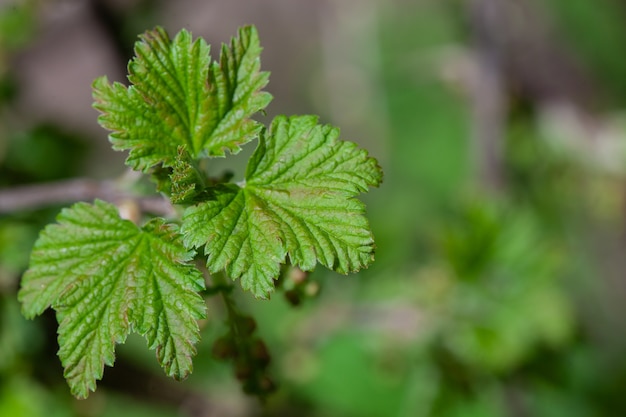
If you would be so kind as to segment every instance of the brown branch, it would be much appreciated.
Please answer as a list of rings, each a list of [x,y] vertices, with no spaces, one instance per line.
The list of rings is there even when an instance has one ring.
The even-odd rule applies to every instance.
[[[470,32],[476,67],[472,79],[471,96],[475,162],[479,181],[493,191],[502,190],[506,184],[503,150],[507,119],[515,108],[515,104],[520,102],[539,107],[556,103],[566,103],[585,114],[595,107],[600,98],[594,82],[568,46],[561,40],[546,11],[542,9],[541,2],[534,0],[470,0],[464,3],[464,13]],[[510,96],[516,99],[510,103]]]
[[[489,190],[494,192],[501,191],[505,185],[503,153],[506,120],[509,112],[509,105],[506,93],[504,66],[504,57],[497,44],[497,40],[492,37],[490,33],[485,33],[484,28],[496,25],[500,17],[496,6],[500,0],[473,0],[468,3],[468,13],[472,30],[472,38],[476,66],[473,87],[470,91],[472,108],[472,123],[475,163],[479,182]]]
[[[12,188],[0,189],[0,214],[14,213],[23,210],[32,210],[60,204],[66,204],[81,201],[92,201],[96,198],[118,204],[129,200],[137,204],[141,211],[170,217],[175,214],[171,203],[161,196],[147,197],[139,196],[123,189],[114,181],[101,181],[79,178],[55,182],[21,186]]]
[[[542,2],[537,0],[473,0],[468,3],[469,23],[477,41],[488,47],[499,60],[509,88],[514,92],[539,103],[554,102],[567,102],[583,109],[594,108],[598,100],[598,87],[587,70],[558,31],[548,12],[542,6]]]

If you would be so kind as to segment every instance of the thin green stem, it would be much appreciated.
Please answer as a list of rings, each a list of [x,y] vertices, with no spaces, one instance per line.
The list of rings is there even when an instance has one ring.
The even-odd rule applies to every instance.
[[[244,336],[240,328],[238,319],[242,316],[239,311],[237,304],[233,296],[234,285],[229,281],[224,272],[218,272],[211,275],[215,289],[215,290],[220,292],[227,312],[227,319],[228,325],[233,335],[238,342],[242,340]]]

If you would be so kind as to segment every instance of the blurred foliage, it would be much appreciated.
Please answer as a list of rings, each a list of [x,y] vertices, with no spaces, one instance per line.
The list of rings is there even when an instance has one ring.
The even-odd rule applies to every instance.
[[[341,277],[319,270],[306,277],[307,285],[315,284],[315,299],[299,296],[297,308],[279,294],[265,303],[234,293],[244,312],[256,318],[258,335],[265,341],[273,359],[269,369],[279,390],[267,400],[264,411],[244,396],[226,365],[212,356],[213,342],[226,333],[226,311],[217,299],[209,298],[210,318],[204,323],[193,375],[177,388],[186,392],[171,407],[154,405],[160,372],[139,341],[132,339],[118,349],[120,366],[131,363],[136,369],[134,380],[118,386],[112,369],[106,369],[102,389],[89,402],[75,402],[64,385],[55,356],[54,331],[46,320],[28,322],[19,315],[14,293],[38,229],[54,215],[54,210],[0,216],[0,416],[160,416],[191,415],[191,410],[180,408],[185,396],[196,392],[229,416],[254,415],[346,417],[518,417],[626,416],[626,335],[623,329],[624,304],[615,281],[624,280],[623,235],[626,202],[624,170],[609,170],[587,150],[573,152],[542,128],[540,108],[514,108],[506,124],[503,154],[505,189],[497,195],[481,189],[474,176],[469,102],[462,88],[442,77],[442,55],[471,44],[459,11],[448,2],[380,2],[377,24],[381,74],[377,74],[390,132],[384,140],[385,183],[368,198],[368,215],[377,239],[377,261],[358,277]],[[540,3],[564,42],[597,82],[608,118],[623,110],[626,99],[626,54],[622,53],[626,35],[626,8],[617,0],[552,0]],[[81,141],[53,126],[21,127],[9,122],[7,112],[0,112],[0,187],[80,175]],[[9,110],[20,89],[7,73],[9,52],[23,48],[36,32],[29,1],[0,12],[0,105]],[[125,28],[118,42],[129,45],[145,20],[155,19],[157,2],[143,2],[119,12],[117,26]],[[623,124],[614,140],[626,140]]]
[[[602,82],[603,92],[607,100],[621,106],[626,105],[626,56],[619,52],[626,40],[626,26],[624,22],[626,11],[622,2],[609,0],[600,3],[588,0],[550,0],[545,3],[545,8],[567,41],[574,46],[576,55]]]
[[[9,137],[5,150],[4,160],[0,168],[0,186],[5,186],[14,183],[26,183],[51,181],[70,177],[79,173],[85,149],[84,143],[79,137],[65,132],[60,128],[54,125],[45,123],[37,125],[31,129],[26,131],[16,132],[14,136]]]
[[[23,47],[33,38],[36,27],[36,2],[33,0],[9,0],[0,5],[0,56],[2,56],[2,51],[13,51]]]
[[[531,216],[517,210],[502,214],[490,208],[470,206],[451,229],[443,234],[443,271],[428,271],[419,281],[428,289],[424,294],[433,310],[431,322],[440,322],[442,344],[459,360],[480,370],[501,374],[513,370],[533,354],[535,349],[543,344],[556,349],[563,346],[569,338],[573,325],[572,309],[557,279],[563,276],[562,257],[558,247],[550,244],[550,237],[540,233]]]

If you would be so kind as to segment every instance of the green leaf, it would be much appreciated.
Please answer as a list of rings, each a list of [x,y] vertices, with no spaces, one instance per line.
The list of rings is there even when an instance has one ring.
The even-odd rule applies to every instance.
[[[242,145],[255,138],[263,126],[249,117],[264,109],[271,100],[271,94],[261,91],[268,81],[268,72],[260,72],[260,46],[256,28],[249,26],[240,29],[238,38],[233,38],[229,46],[223,45],[219,62],[211,62],[208,45],[201,39],[193,40],[190,32],[182,30],[171,41],[165,30],[159,27],[144,34],[135,46],[136,57],[129,63],[129,79],[133,85],[128,88],[117,82],[110,84],[105,76],[94,81],[94,107],[102,113],[99,118],[100,125],[114,132],[108,137],[116,150],[131,150],[126,163],[138,170],[146,171],[154,165],[172,166],[180,146],[184,146],[193,159],[208,156],[224,156],[226,151],[237,153]]]
[[[163,192],[163,185],[169,185],[168,193],[173,204],[182,204],[189,203],[201,193],[205,187],[206,178],[198,168],[196,163],[190,157],[183,147],[179,147],[178,156],[174,163],[168,178],[166,184],[160,183],[161,188]]]
[[[315,116],[300,116],[288,118],[279,115],[273,122],[268,132],[261,134],[259,144],[248,165],[244,184],[223,186],[213,190],[213,196],[207,201],[188,208],[184,215],[181,230],[187,247],[204,247],[208,257],[207,266],[211,272],[225,270],[232,279],[241,278],[242,287],[253,292],[258,297],[265,297],[273,288],[273,280],[278,276],[280,265],[288,255],[291,263],[305,270],[312,270],[318,261],[329,268],[342,273],[353,272],[367,266],[373,259],[374,243],[364,211],[364,205],[354,198],[357,194],[379,184],[383,175],[375,160],[353,143],[339,140],[338,128],[318,124]]]
[[[93,204],[78,203],[60,213],[57,224],[47,226],[42,232],[31,255],[30,268],[24,275],[18,296],[25,316],[32,318],[51,306],[56,310],[59,323],[59,353],[72,393],[78,397],[86,397],[90,390],[95,390],[96,380],[102,377],[104,364],[111,366],[114,361],[114,344],[124,342],[131,329],[145,336],[151,349],[156,348],[157,357],[167,375],[178,379],[186,377],[192,370],[191,357],[196,353],[194,345],[199,340],[199,330],[196,320],[205,316],[205,305],[202,298],[197,292],[204,288],[203,276],[195,267],[189,264],[194,254],[183,247],[176,226],[164,223],[162,219],[154,219],[141,228],[131,222],[120,218],[114,205],[98,200]]]

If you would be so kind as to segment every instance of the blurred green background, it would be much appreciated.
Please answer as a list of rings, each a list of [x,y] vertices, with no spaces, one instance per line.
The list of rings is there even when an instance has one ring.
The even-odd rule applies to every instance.
[[[101,74],[122,81],[136,35],[158,24],[173,34],[184,26],[216,46],[235,34],[239,25],[256,24],[264,46],[263,67],[272,73],[268,89],[275,97],[263,122],[276,114],[319,114],[323,122],[341,126],[343,138],[358,142],[378,158],[385,172],[384,184],[364,197],[377,243],[377,260],[370,269],[346,278],[319,268],[309,277],[322,291],[294,308],[279,291],[268,301],[257,301],[244,292],[235,294],[243,310],[254,317],[273,357],[270,372],[280,389],[263,404],[244,395],[229,366],[211,357],[212,344],[225,330],[223,305],[211,298],[193,375],[182,384],[166,379],[139,336],[119,347],[115,368],[107,368],[97,391],[82,402],[70,397],[56,353],[56,319],[51,312],[31,322],[22,318],[16,298],[20,275],[27,268],[29,251],[40,229],[55,218],[61,204],[0,212],[0,417],[192,416],[447,417],[601,417],[626,415],[626,335],[624,321],[626,302],[626,4],[619,0],[330,0],[315,2],[284,0],[160,0],[0,0],[0,207],[6,191],[18,186],[74,178],[128,180],[121,153],[113,153],[90,105],[90,83]],[[237,178],[253,145],[240,155],[215,162],[212,171],[234,168]]]

